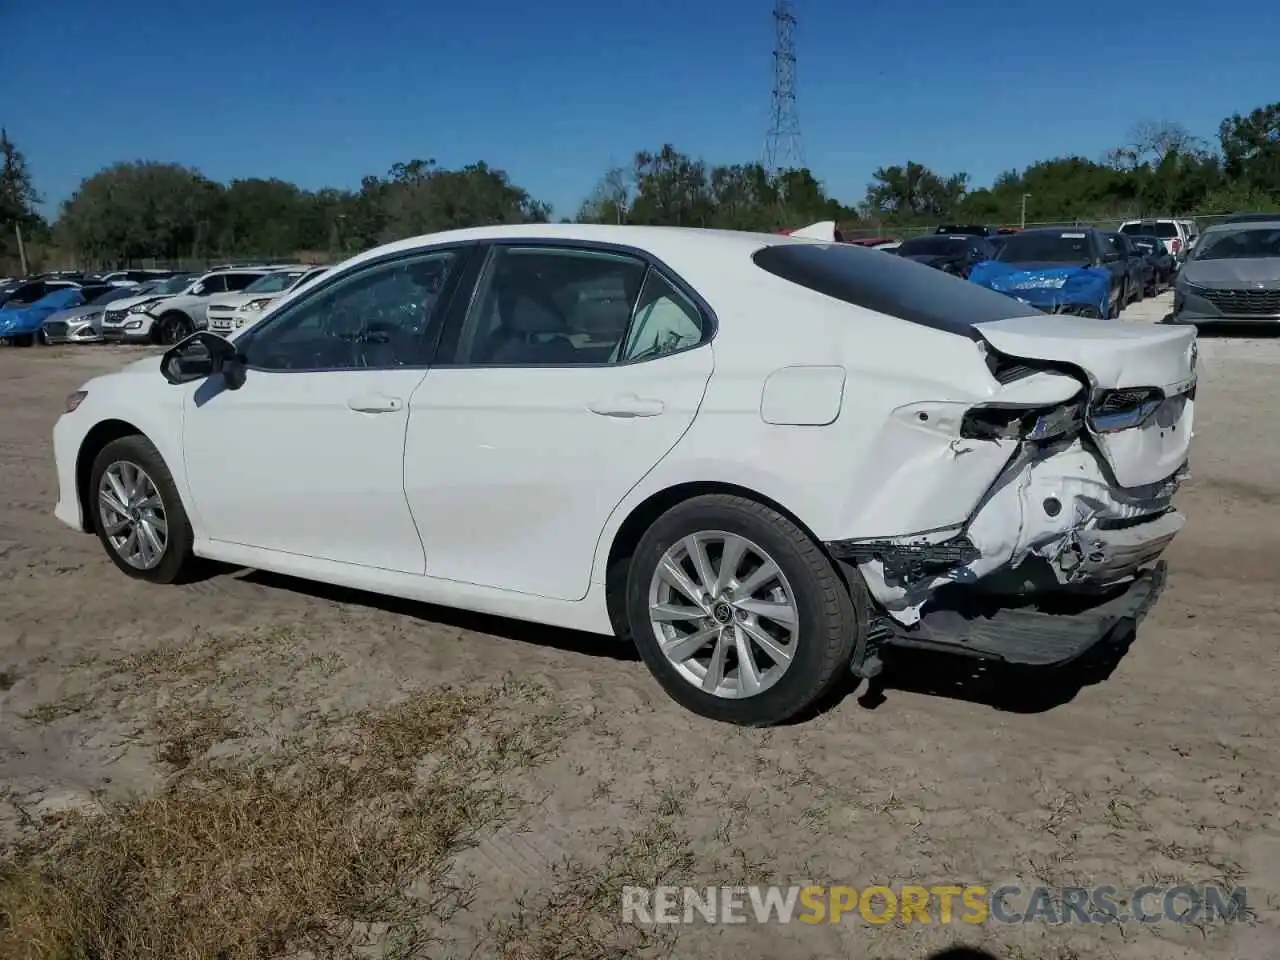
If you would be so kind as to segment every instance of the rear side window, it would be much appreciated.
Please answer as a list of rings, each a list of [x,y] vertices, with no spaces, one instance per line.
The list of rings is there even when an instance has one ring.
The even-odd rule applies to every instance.
[[[756,252],[752,258],[757,267],[782,279],[833,298],[903,320],[958,335],[972,336],[972,325],[1019,316],[1037,316],[1038,310],[1007,296],[902,257],[850,245],[812,243],[771,245]]]

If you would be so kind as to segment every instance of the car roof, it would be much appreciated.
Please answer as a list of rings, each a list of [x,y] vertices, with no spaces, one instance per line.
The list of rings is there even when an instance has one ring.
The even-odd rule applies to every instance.
[[[1280,212],[1275,213],[1257,212],[1242,212],[1228,215],[1223,222],[1224,224],[1254,222],[1269,222],[1272,220],[1280,220]]]
[[[640,249],[659,259],[694,259],[712,256],[745,257],[762,247],[783,244],[812,244],[820,241],[775,234],[692,227],[542,223],[538,224],[507,224],[459,229],[410,237],[363,252],[334,267],[347,268],[366,261],[435,245],[489,241],[557,241],[615,245]]]
[[[1060,234],[1066,232],[1077,233],[1100,232],[1097,227],[1089,226],[1075,226],[1068,225],[1064,226],[1030,228],[1006,236],[1011,239],[1015,237],[1042,234]]]
[[[1272,219],[1228,221],[1210,226],[1201,236],[1211,233],[1218,234],[1222,233],[1243,232],[1250,229],[1257,229],[1270,227],[1280,229],[1280,213],[1276,213]]]

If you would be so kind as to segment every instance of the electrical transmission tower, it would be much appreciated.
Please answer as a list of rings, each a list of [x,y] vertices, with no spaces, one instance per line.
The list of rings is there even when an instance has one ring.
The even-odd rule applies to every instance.
[[[796,67],[795,36],[796,18],[791,0],[776,0],[773,16],[775,22],[776,40],[774,52],[774,81],[770,127],[766,139],[764,165],[771,174],[786,169],[797,169],[804,166],[799,120],[796,103],[795,73]]]

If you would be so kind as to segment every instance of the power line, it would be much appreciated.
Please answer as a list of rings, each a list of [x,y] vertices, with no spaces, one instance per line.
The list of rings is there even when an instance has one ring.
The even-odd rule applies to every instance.
[[[805,167],[797,107],[795,31],[797,20],[791,0],[777,0],[772,15],[775,23],[774,80],[772,95],[771,123],[766,137],[764,166],[771,174],[787,169],[797,169]]]

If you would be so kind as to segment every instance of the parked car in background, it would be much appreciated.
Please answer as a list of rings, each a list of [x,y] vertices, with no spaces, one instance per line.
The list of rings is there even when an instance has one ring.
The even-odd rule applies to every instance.
[[[924,646],[1040,666],[1076,659],[1152,607],[1164,576],[1159,557],[1184,523],[1171,501],[1186,469],[1195,382],[1193,331],[1056,317],[905,259],[851,246],[726,230],[522,223],[410,238],[360,254],[291,296],[233,342],[203,330],[164,353],[83,383],[53,429],[59,521],[94,534],[122,574],[159,584],[179,581],[197,557],[632,641],[661,686],[684,707],[718,720],[755,725],[779,724],[812,707],[850,675],[875,676],[886,645]]]
[[[998,231],[996,227],[988,225],[962,224],[944,224],[937,227],[934,231],[935,235],[966,235],[988,237],[996,235]]]
[[[1184,224],[1181,220],[1166,218],[1132,220],[1124,222],[1119,228],[1119,232],[1128,235],[1155,235],[1165,243],[1166,247],[1179,263],[1185,260],[1190,248],[1189,238]]]
[[[15,309],[25,309],[54,291],[77,288],[81,285],[77,281],[48,279],[35,279],[31,280],[19,281],[11,286],[7,293],[0,294],[0,309],[6,310]]]
[[[248,327],[259,320],[275,301],[285,293],[303,285],[327,271],[327,267],[299,266],[291,268],[276,270],[256,280],[241,292],[224,296],[210,301],[207,313],[209,329],[225,336]]]
[[[79,305],[55,313],[43,322],[41,339],[48,344],[73,343],[94,343],[102,341],[102,319],[109,304],[144,295],[159,285],[161,281],[156,280],[140,285],[112,285]]]
[[[165,280],[160,281],[144,293],[138,293],[114,302],[106,308],[101,324],[104,341],[123,341],[126,330],[141,330],[144,322],[141,318],[147,311],[163,300],[185,292],[196,283],[199,277],[188,274],[178,274]]]
[[[1185,234],[1187,238],[1188,252],[1188,256],[1193,252],[1198,242],[1201,232],[1195,219],[1191,218],[1180,220],[1184,227]]]
[[[42,331],[44,321],[53,314],[83,303],[86,297],[97,295],[109,287],[92,287],[71,286],[54,289],[33,303],[20,307],[10,308],[8,304],[0,312],[0,339],[16,346],[32,346]]]
[[[1193,324],[1220,322],[1280,323],[1280,214],[1272,221],[1249,220],[1216,225],[1203,232],[1195,253],[1183,266],[1176,279],[1173,313],[1169,322]]]
[[[1147,270],[1144,274],[1147,295],[1154,296],[1172,285],[1176,270],[1176,261],[1160,238],[1150,235],[1136,235],[1129,235],[1129,242],[1142,253],[1147,264]]]
[[[993,260],[974,266],[969,275],[972,282],[1008,295],[1047,312],[1098,318],[1117,318],[1131,295],[1127,288],[1128,266],[1121,251],[1101,231],[1091,227],[1077,228],[1035,228],[1008,236]]]
[[[211,299],[221,294],[242,290],[271,271],[267,267],[258,269],[214,271],[206,273],[173,295],[153,296],[145,302],[128,307],[128,317],[119,318],[115,310],[104,316],[103,331],[105,339],[139,343],[173,344],[198,329],[204,329],[207,324],[206,310]]]
[[[153,269],[132,269],[109,272],[98,277],[101,281],[115,285],[124,286],[132,286],[169,278],[174,275],[174,271]]]
[[[895,252],[900,256],[966,279],[975,264],[995,258],[996,250],[984,237],[976,235],[930,235],[911,238],[903,242]]]
[[[1103,231],[1103,235],[1122,255],[1124,259],[1126,280],[1125,285],[1126,298],[1122,304],[1122,309],[1130,302],[1137,302],[1143,299],[1148,285],[1147,280],[1149,265],[1144,253],[1130,243],[1127,235],[1114,231]]]

